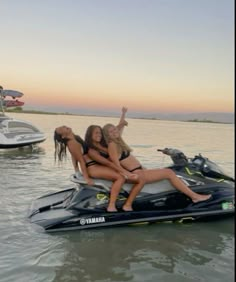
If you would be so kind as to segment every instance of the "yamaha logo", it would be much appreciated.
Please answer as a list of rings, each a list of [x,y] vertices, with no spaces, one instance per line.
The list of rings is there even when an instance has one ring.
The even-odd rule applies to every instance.
[[[105,217],[94,217],[92,218],[81,218],[80,220],[80,224],[83,225],[89,224],[100,223],[105,222]]]

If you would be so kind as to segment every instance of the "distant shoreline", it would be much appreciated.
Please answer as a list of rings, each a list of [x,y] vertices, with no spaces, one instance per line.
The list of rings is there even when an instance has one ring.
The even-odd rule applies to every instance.
[[[31,110],[23,110],[20,108],[15,108],[10,110],[9,109],[4,111],[8,113],[16,113],[33,114],[60,115],[80,116],[97,116],[99,115],[85,114],[74,114],[66,112],[62,113],[61,111],[60,113],[43,111]],[[234,124],[229,122],[224,122],[214,121],[206,119],[190,119],[188,120],[173,120],[171,121],[188,122],[209,123],[222,124]],[[135,119],[154,120],[165,120],[163,119],[156,118],[140,117],[128,117],[131,119]],[[100,115],[98,116],[101,117],[114,117],[116,116]],[[167,120],[170,121],[172,120]]]

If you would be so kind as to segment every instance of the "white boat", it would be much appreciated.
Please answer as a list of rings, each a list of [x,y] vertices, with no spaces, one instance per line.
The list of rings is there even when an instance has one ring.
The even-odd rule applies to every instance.
[[[13,99],[17,97],[22,97],[23,93],[13,90],[4,90],[0,85],[0,149],[16,148],[21,147],[29,146],[40,143],[46,140],[44,133],[39,130],[39,129],[29,122],[21,120],[16,119],[5,115],[4,110],[4,98],[7,96],[11,96]]]

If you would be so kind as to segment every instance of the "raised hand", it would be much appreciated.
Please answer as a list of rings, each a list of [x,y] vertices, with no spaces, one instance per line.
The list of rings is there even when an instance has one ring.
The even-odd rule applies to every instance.
[[[122,107],[122,113],[125,114],[127,113],[128,109],[127,107]]]

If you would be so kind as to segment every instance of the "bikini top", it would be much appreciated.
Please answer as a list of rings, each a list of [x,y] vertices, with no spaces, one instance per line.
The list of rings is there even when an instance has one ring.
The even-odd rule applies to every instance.
[[[105,158],[109,158],[109,154],[107,152],[101,151],[100,150],[98,151],[101,156]]]
[[[99,155],[107,159],[109,158],[109,156],[108,152],[105,151],[97,148],[92,147],[92,149],[93,149],[98,152]],[[86,151],[87,154],[90,147],[86,144],[84,144]]]
[[[122,151],[121,155],[119,159],[121,161],[129,157],[130,156],[130,152],[128,151]]]

